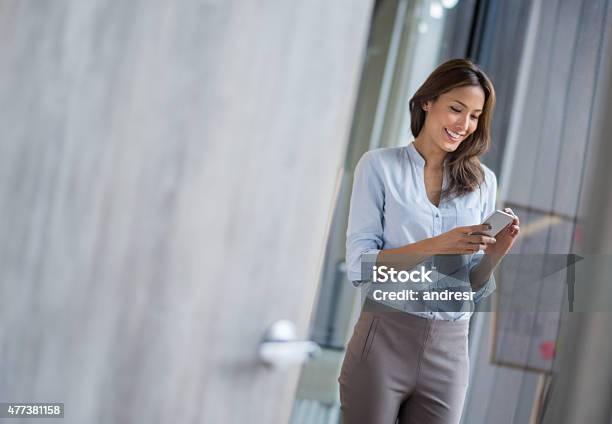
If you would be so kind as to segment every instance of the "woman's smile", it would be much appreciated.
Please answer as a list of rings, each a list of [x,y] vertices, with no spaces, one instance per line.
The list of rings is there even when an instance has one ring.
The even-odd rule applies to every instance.
[[[466,134],[461,134],[453,131],[447,128],[444,128],[445,132],[449,139],[453,142],[457,142],[462,141]]]

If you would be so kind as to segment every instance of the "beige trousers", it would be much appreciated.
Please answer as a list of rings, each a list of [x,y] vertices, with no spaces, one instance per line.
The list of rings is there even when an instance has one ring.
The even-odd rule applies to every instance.
[[[350,339],[339,377],[342,424],[454,424],[459,423],[468,384],[469,370],[468,345],[469,320],[448,321],[442,320],[432,320],[401,312],[367,299]]]

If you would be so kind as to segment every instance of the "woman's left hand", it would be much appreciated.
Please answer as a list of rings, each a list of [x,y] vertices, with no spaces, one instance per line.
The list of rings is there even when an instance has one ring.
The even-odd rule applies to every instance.
[[[513,222],[505,227],[502,231],[495,236],[496,242],[493,244],[487,244],[484,254],[502,257],[510,250],[518,236],[520,231],[520,222],[518,217],[514,213],[511,208],[504,208],[504,211],[514,216]]]

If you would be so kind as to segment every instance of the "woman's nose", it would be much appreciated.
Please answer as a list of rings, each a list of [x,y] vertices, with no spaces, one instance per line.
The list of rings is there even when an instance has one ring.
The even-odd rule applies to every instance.
[[[470,120],[469,114],[466,114],[465,117],[460,117],[458,121],[456,123],[456,128],[461,130],[462,131],[467,131],[469,127],[469,118]]]

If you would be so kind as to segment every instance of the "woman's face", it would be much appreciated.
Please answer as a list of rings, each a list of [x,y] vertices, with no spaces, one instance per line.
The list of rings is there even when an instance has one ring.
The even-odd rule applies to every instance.
[[[426,102],[423,108],[427,113],[423,130],[428,140],[445,152],[454,152],[460,144],[476,130],[478,124],[478,120],[484,106],[485,96],[483,89],[479,86],[461,86],[440,95],[435,101]]]

